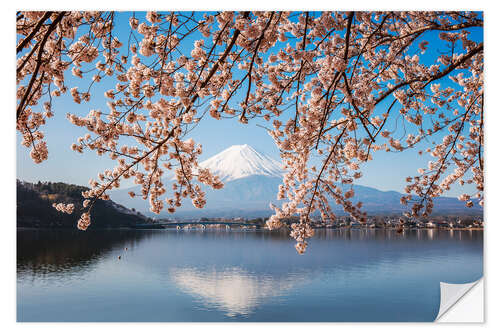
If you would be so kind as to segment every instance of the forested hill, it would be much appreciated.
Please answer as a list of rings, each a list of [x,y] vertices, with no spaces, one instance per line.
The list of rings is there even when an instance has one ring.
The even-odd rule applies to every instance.
[[[17,227],[39,227],[62,228],[76,228],[77,222],[82,212],[82,192],[88,190],[86,187],[57,182],[58,183],[46,182],[31,183],[17,180]],[[152,223],[152,220],[133,210],[130,210],[121,205],[111,201],[98,200],[95,204],[91,213],[92,223],[89,228],[133,227],[139,224]],[[52,207],[52,203],[60,203],[73,203],[75,208],[72,214],[61,213]]]

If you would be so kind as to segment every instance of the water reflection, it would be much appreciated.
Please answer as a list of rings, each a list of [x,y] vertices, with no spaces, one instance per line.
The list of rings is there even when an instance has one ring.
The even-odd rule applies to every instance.
[[[476,280],[482,276],[483,233],[478,231],[406,230],[400,235],[391,230],[318,230],[305,255],[296,255],[293,242],[285,232],[207,230],[203,231],[121,230],[78,232],[74,231],[18,230],[17,281],[18,321],[230,321],[237,320],[260,321],[431,321],[437,313],[439,305],[439,282],[464,283]]]
[[[215,268],[204,271],[194,268],[173,268],[170,273],[172,281],[182,290],[187,293],[198,297],[204,307],[215,307],[225,312],[227,316],[232,317],[239,315],[248,315],[254,311],[260,304],[265,302],[267,299],[283,295],[297,285],[305,282],[304,277],[276,278],[269,276],[252,273],[244,270],[238,267],[232,267],[219,270]]]
[[[94,267],[101,259],[105,257],[114,249],[127,247],[132,249],[142,241],[154,236],[150,233],[140,233],[130,230],[97,231],[91,230],[85,232],[73,230],[23,229],[17,231],[17,271],[19,279],[29,274],[33,277],[58,274],[81,273]]]

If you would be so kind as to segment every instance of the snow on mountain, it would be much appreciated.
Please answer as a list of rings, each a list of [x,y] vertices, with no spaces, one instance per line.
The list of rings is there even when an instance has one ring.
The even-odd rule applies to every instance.
[[[213,172],[220,177],[223,182],[233,181],[234,180],[251,176],[260,175],[271,177],[282,177],[284,171],[280,163],[258,152],[250,146],[246,144],[244,145],[233,145],[220,153],[200,163],[200,167],[204,168],[208,168]]]
[[[250,145],[233,145],[220,153],[200,163],[200,167],[207,168],[220,177],[225,186],[219,190],[214,190],[202,184],[202,188],[206,193],[207,205],[202,209],[195,209],[188,200],[175,212],[176,216],[184,215],[189,217],[242,216],[270,216],[269,202],[280,205],[277,197],[278,187],[281,183],[284,171],[280,163],[256,151]],[[408,209],[400,204],[401,194],[395,191],[383,191],[364,186],[352,185],[356,194],[355,201],[363,201],[363,209],[370,213],[400,213]],[[149,202],[138,197],[132,198],[128,195],[128,191],[141,192],[138,185],[128,189],[111,191],[110,195],[113,200],[127,207],[134,208],[149,215]],[[457,213],[466,212],[481,212],[480,208],[465,209],[464,203],[454,198],[435,198],[435,212]],[[344,212],[340,206],[333,204],[333,210],[340,213]],[[166,182],[167,192],[170,188],[173,178],[169,178]],[[172,216],[167,213],[163,213],[159,216]],[[351,186],[343,185],[346,189]]]

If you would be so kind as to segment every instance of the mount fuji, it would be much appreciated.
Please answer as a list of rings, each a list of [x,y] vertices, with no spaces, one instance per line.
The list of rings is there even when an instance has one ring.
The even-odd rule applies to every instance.
[[[216,155],[200,163],[200,167],[208,168],[224,182],[224,187],[219,190],[214,190],[203,185],[203,189],[206,193],[207,205],[202,209],[195,209],[189,200],[185,200],[182,207],[179,207],[173,217],[184,217],[188,218],[205,217],[266,217],[273,213],[269,207],[269,203],[280,204],[276,198],[278,187],[281,183],[284,170],[282,164],[263,154],[258,152],[250,146],[246,145],[233,145]],[[394,191],[381,191],[367,186],[354,185],[353,188],[356,194],[355,201],[362,201],[364,210],[372,214],[387,214],[400,213],[408,209],[400,204],[401,193]],[[129,191],[141,192],[139,185],[128,189],[116,190],[110,192],[111,199],[125,206],[150,215],[148,202],[139,197],[132,198],[128,195]],[[462,213],[477,214],[483,211],[476,205],[472,208],[465,208],[464,203],[454,198],[442,197],[435,199],[435,212],[457,214]],[[168,192],[174,179],[172,175],[163,181]],[[342,214],[342,208],[334,206],[335,211]],[[172,215],[165,212],[159,217],[172,217]]]
[[[222,217],[245,216],[268,216],[272,212],[269,207],[270,202],[277,203],[276,196],[284,171],[280,163],[264,154],[258,152],[250,146],[246,145],[234,145],[200,163],[200,168],[208,168],[223,181],[224,187],[219,190],[214,190],[204,185],[201,185],[206,194],[207,203],[202,210],[194,208],[189,200],[185,200],[182,207],[178,208],[174,216],[183,217]],[[110,197],[115,201],[149,215],[149,203],[140,197],[130,198],[128,191],[140,192],[140,186],[120,190],[110,191]],[[165,186],[168,192],[175,177],[171,174],[164,178]],[[160,217],[172,217],[171,214],[166,213]]]
[[[259,153],[249,145],[233,145],[220,153],[199,164],[203,168],[208,168],[217,175],[218,175],[223,182],[233,181],[234,180],[252,176],[282,177],[284,172],[281,164],[274,160],[264,155]]]

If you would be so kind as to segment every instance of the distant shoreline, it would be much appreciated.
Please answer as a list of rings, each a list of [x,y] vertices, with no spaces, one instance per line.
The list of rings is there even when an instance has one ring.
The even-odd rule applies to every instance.
[[[317,227],[313,229],[320,230],[324,229],[327,230],[378,230],[397,231],[402,229],[390,227],[392,228],[381,228],[359,227]],[[402,231],[430,230],[447,231],[484,231],[484,228],[473,227],[475,228],[403,228]],[[175,230],[174,226],[169,227],[157,228],[149,228],[119,227],[111,228],[95,228],[89,229],[89,231],[130,230]],[[72,231],[85,232],[76,228],[58,227],[31,227],[17,226],[15,230],[45,230]],[[256,228],[246,228],[234,227],[230,230],[245,230],[247,231],[252,230],[269,231],[273,232],[277,231],[281,231],[281,229],[275,230],[270,230],[266,228],[254,229]],[[192,227],[194,228],[182,229],[180,230],[203,230],[205,229]],[[207,230],[214,230],[223,229],[225,228],[207,228]]]

